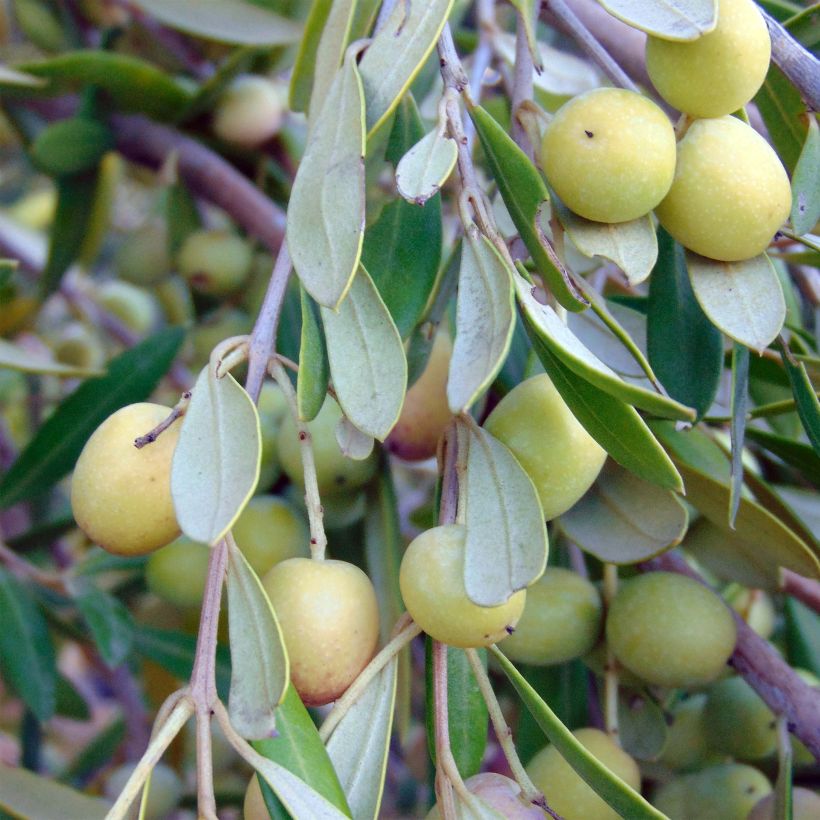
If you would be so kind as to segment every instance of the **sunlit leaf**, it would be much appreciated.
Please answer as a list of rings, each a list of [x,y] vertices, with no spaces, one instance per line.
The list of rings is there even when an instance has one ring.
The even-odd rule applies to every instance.
[[[311,421],[319,412],[325,400],[329,379],[329,363],[319,308],[303,288],[300,288],[302,317],[301,328],[301,342],[299,350],[299,368],[297,382],[297,404],[300,418],[305,421]]]
[[[346,416],[342,416],[335,429],[335,438],[343,454],[354,460],[363,460],[369,457],[373,450],[375,442],[373,437],[359,430]]]
[[[105,372],[98,369],[81,367],[67,364],[44,357],[41,353],[33,353],[14,343],[0,339],[0,367],[15,370],[26,373],[51,375],[64,378],[98,376]]]
[[[559,526],[572,541],[602,561],[618,564],[630,564],[645,560],[674,546],[681,541],[687,529],[688,515],[685,507],[674,493],[642,480],[612,461],[608,461],[592,488],[566,513],[559,518]]]
[[[287,242],[296,270],[305,289],[321,306],[336,309],[351,285],[360,258],[364,229],[365,208],[364,185],[364,102],[361,79],[354,58],[350,55],[336,76],[323,107],[318,115],[293,185],[287,216]]]
[[[643,0],[600,0],[602,6],[614,16],[633,27],[664,39],[689,41],[713,30],[717,23],[717,3],[713,0],[670,0],[660,3]]]
[[[367,272],[360,266],[349,293],[336,314],[327,308],[321,309],[332,379],[338,401],[344,413],[357,428],[377,439],[384,440],[397,420],[403,403],[407,377],[406,359],[400,336],[386,307]]]
[[[90,631],[95,644],[104,663],[110,668],[118,667],[128,656],[132,648],[134,632],[134,623],[129,611],[123,603],[109,593],[96,587],[93,583],[82,584],[75,597],[75,603]]]
[[[820,128],[815,115],[810,115],[808,129],[803,147],[792,177],[792,190],[793,202],[790,217],[794,231],[799,235],[808,233],[820,219],[820,186],[817,181],[820,177]]]
[[[104,820],[110,808],[110,803],[100,798],[90,797],[62,784],[22,768],[13,768],[0,764],[0,808],[23,820]]]
[[[699,304],[712,323],[732,339],[758,352],[766,348],[776,337],[782,328],[786,314],[786,305],[779,279],[768,257],[764,254],[738,262],[719,262],[687,252],[686,261],[693,292]]]
[[[309,105],[309,121],[312,122],[321,110],[337,71],[342,64],[357,3],[356,0],[336,0],[332,5],[324,24],[315,57],[315,64],[313,68],[313,83]]]
[[[316,57],[325,24],[333,4],[333,0],[313,0],[305,25],[295,63],[291,75],[289,97],[289,106],[293,112],[307,112],[309,107],[315,74]]]
[[[398,190],[402,197],[417,205],[422,205],[438,192],[454,168],[457,157],[457,148],[454,141],[437,128],[427,134],[403,156],[396,169],[396,182]]]
[[[456,334],[447,385],[447,396],[450,409],[454,414],[468,409],[492,382],[502,365],[508,351],[515,324],[513,301],[513,284],[509,267],[491,242],[470,225],[462,249],[456,316]]]

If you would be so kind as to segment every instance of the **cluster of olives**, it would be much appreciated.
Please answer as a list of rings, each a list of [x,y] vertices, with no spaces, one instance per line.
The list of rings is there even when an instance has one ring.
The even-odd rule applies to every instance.
[[[788,177],[775,151],[748,124],[730,115],[748,103],[763,83],[769,66],[771,45],[766,25],[753,0],[720,0],[717,28],[692,42],[675,42],[651,36],[647,40],[646,59],[648,74],[663,99],[688,116],[677,146],[673,128],[663,111],[646,97],[623,89],[599,88],[576,97],[561,107],[545,131],[540,161],[550,185],[569,208],[587,219],[613,224],[639,218],[653,210],[662,226],[683,246],[703,256],[723,261],[740,261],[763,252],[790,212],[791,194]]]

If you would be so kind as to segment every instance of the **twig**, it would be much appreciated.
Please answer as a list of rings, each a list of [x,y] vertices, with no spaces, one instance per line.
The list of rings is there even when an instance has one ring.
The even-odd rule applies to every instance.
[[[820,613],[820,582],[805,577],[783,567],[780,572],[780,587],[781,591],[796,598],[815,612]]]
[[[792,37],[781,24],[772,18],[762,7],[760,11],[768,27],[772,44],[772,60],[780,69],[798,90],[811,111],[820,111],[820,61]]]
[[[815,690],[802,680],[769,643],[755,633],[735,611],[729,607],[737,625],[737,643],[729,662],[746,680],[775,714],[786,716],[789,731],[795,734],[808,748],[815,757],[820,759],[820,701]],[[670,571],[686,575],[708,586],[701,576],[690,567],[683,558],[672,553],[667,553],[642,564],[640,568],[645,571]]]
[[[514,75],[511,105],[511,135],[513,139],[530,159],[534,160],[534,148],[529,136],[518,118],[519,109],[522,104],[533,99],[533,80],[534,64],[527,39],[524,21],[522,15],[518,11],[516,26],[516,41]]]
[[[134,439],[134,445],[138,450],[153,442],[178,419],[184,415],[192,395],[191,391],[185,391],[180,400],[172,409],[168,416],[160,422],[157,426],[147,433]]]

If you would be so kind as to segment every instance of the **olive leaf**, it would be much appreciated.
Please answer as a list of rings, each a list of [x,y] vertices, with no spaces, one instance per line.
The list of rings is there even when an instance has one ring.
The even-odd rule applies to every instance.
[[[398,191],[403,198],[416,205],[422,205],[438,192],[454,168],[457,158],[457,148],[454,140],[442,133],[441,129],[437,128],[427,134],[402,157],[396,169],[396,182]]]
[[[337,71],[342,63],[349,38],[350,30],[357,4],[355,0],[335,0],[331,5],[323,26],[313,66],[313,82],[309,105],[309,123],[314,122],[324,103]]]
[[[660,755],[667,740],[668,728],[664,711],[657,703],[646,696],[620,689],[617,708],[620,741],[623,749],[637,760],[656,760]]]
[[[669,0],[663,3],[649,2],[645,0],[600,0],[601,5],[614,16],[633,27],[664,39],[688,41],[693,40],[713,30],[717,23],[717,0]]]
[[[103,375],[104,371],[91,367],[84,367],[67,364],[47,358],[40,353],[34,353],[4,339],[0,339],[0,368],[6,368],[26,373],[51,375],[63,378],[71,378],[95,376]]]
[[[112,669],[118,666],[129,656],[133,643],[135,626],[131,614],[122,602],[104,590],[98,588],[92,583],[80,583],[74,599],[78,609],[89,629],[103,662]]]
[[[804,144],[792,176],[792,187],[793,201],[790,218],[795,234],[802,235],[809,232],[820,219],[820,186],[817,181],[820,177],[820,128],[815,114],[808,114],[808,128]]]
[[[107,815],[111,807],[109,802],[100,798],[86,795],[52,779],[40,776],[23,768],[12,768],[0,763],[0,809],[16,817],[43,820],[103,820]]]
[[[203,368],[194,387],[191,400],[183,420],[171,470],[171,491],[178,522],[183,532],[193,540],[209,544],[218,542],[232,526],[255,490],[259,477],[261,457],[261,435],[258,411],[250,397],[230,373],[218,378],[210,366]]]
[[[373,437],[362,432],[344,415],[336,426],[335,435],[336,441],[344,455],[355,460],[363,460],[368,458],[374,449],[374,441]]]
[[[301,306],[301,324],[299,354],[299,368],[297,382],[297,404],[300,420],[310,421],[318,415],[326,397],[329,379],[329,364],[320,311],[314,300],[308,295],[304,288],[300,288]]]

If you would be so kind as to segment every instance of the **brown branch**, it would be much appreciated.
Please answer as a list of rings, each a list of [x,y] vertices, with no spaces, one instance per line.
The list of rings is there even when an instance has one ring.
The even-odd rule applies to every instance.
[[[789,34],[783,26],[762,9],[759,9],[768,27],[772,43],[772,60],[780,69],[798,90],[809,108],[813,111],[820,111],[820,61]]]
[[[781,569],[780,586],[781,591],[799,600],[814,611],[820,614],[820,582],[810,579],[785,568]]]
[[[752,687],[775,714],[784,716],[788,722],[788,729],[801,740],[816,758],[820,759],[820,701],[815,690],[800,678],[797,674],[780,656],[773,647],[750,628],[737,612],[728,607],[735,620],[737,628],[737,642],[729,663]],[[640,565],[641,570],[675,572],[686,575],[708,586],[701,576],[688,565],[683,558],[673,553],[667,553]]]

